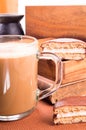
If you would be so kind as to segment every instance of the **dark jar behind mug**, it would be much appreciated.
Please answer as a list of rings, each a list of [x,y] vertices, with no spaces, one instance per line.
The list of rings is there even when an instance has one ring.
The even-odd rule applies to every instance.
[[[0,14],[0,35],[24,35],[24,32],[20,23],[20,21],[23,17],[23,15],[13,14]]]

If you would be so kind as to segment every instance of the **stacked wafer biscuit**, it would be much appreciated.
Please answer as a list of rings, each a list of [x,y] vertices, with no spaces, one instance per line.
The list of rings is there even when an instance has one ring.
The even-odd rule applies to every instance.
[[[70,60],[70,59],[77,60],[84,59],[86,56],[86,43],[84,41],[71,38],[59,38],[57,39],[49,40],[41,44],[41,46],[40,46],[43,52],[50,52],[54,53],[60,57],[61,59],[65,59]]]
[[[86,96],[73,96],[71,97],[65,98],[59,101],[54,105],[53,114],[53,119],[55,124],[69,124],[82,122],[86,122]]]

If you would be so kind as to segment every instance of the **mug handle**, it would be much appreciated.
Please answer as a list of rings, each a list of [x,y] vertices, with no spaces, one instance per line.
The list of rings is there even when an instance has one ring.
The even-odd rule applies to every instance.
[[[63,65],[61,60],[60,57],[59,57],[56,55],[52,53],[47,52],[43,52],[39,54],[38,53],[38,58],[39,60],[43,59],[52,60],[55,64],[56,68],[55,77],[55,81],[50,82],[50,80],[44,77],[43,77],[45,82],[49,83],[49,87],[45,89],[42,90],[40,89],[38,89],[38,94],[39,100],[43,99],[49,96],[54,92],[57,90],[59,90],[57,89],[61,86],[63,75]],[[40,77],[41,76],[38,76],[38,82]],[[45,88],[45,86],[43,87]]]

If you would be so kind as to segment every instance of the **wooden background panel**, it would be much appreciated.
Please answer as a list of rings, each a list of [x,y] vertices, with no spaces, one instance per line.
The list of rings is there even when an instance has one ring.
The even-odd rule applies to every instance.
[[[81,39],[86,40],[86,6],[27,6],[25,7],[25,11],[26,29],[26,34],[34,36],[38,38],[53,37],[70,37],[77,38]]]

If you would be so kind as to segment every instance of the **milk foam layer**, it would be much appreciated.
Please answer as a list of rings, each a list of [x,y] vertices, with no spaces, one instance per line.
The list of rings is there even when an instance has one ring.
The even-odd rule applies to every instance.
[[[0,58],[14,58],[26,56],[36,54],[38,50],[38,47],[36,43],[34,45],[25,43],[15,43],[11,42],[13,43],[0,43]]]

